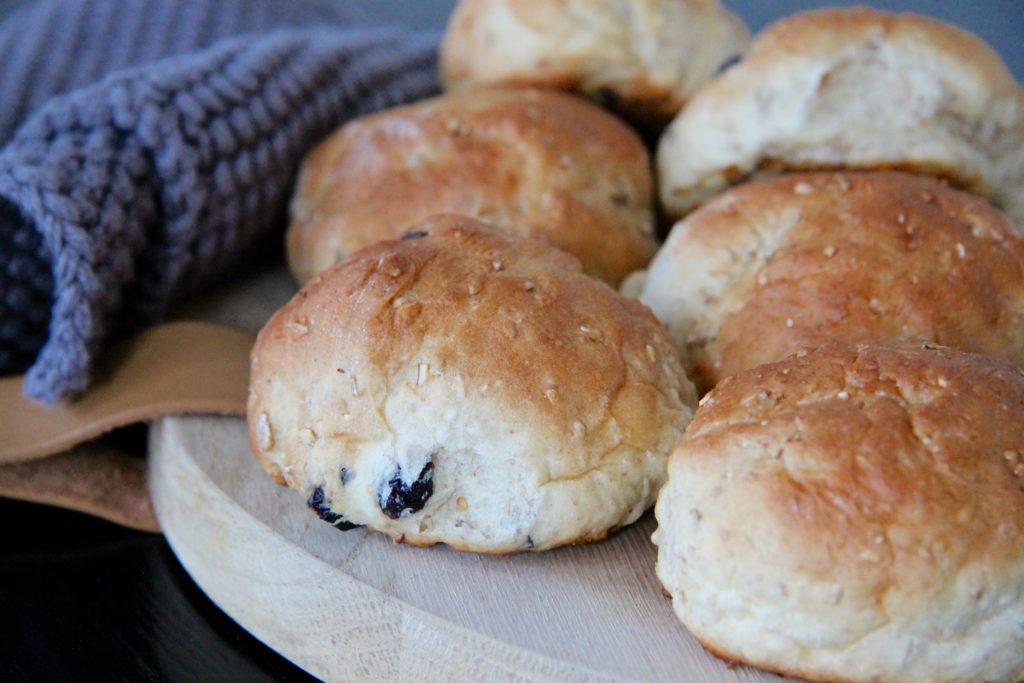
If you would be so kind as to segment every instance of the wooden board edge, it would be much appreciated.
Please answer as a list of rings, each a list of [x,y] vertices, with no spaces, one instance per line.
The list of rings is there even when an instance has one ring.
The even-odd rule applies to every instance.
[[[271,528],[254,518],[206,476],[180,444],[180,431],[190,418],[165,418],[152,424],[150,439],[150,484],[155,510],[173,551],[192,578],[216,605],[260,640],[303,669],[325,681],[416,680],[421,681],[490,680],[568,681],[584,683],[622,680],[477,634],[405,603],[347,575],[275,533]]]

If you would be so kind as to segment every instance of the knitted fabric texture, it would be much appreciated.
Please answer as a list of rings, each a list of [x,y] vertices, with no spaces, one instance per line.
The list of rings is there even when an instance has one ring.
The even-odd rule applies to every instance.
[[[299,161],[310,146],[347,118],[436,93],[435,38],[392,31],[337,27],[268,29],[275,26],[342,21],[343,17],[316,3],[245,0],[56,0],[38,5],[0,29],[0,54],[7,54],[13,32],[22,31],[46,57],[4,62],[4,71],[20,73],[23,79],[4,80],[7,93],[14,87],[22,99],[5,96],[0,115],[0,140],[18,116],[6,107],[31,108],[36,101],[49,97],[9,139],[0,156],[0,374],[19,372],[34,358],[23,387],[28,396],[48,403],[87,388],[92,362],[110,339],[163,319],[172,307],[235,262],[255,240],[276,233]],[[111,63],[117,69],[98,82],[75,88],[102,74]],[[36,85],[23,82],[43,74]]]

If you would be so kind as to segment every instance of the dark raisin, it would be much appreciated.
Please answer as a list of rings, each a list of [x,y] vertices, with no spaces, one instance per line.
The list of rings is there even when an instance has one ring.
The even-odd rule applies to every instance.
[[[355,478],[355,473],[347,467],[342,466],[340,470],[340,479],[342,486],[345,486],[351,481]]]
[[[614,108],[620,103],[620,97],[616,91],[606,86],[603,86],[598,88],[591,93],[591,98],[597,105],[608,108]]]
[[[415,481],[407,484],[403,481],[401,468],[399,468],[384,487],[380,490],[379,503],[381,510],[392,519],[398,519],[407,513],[411,514],[421,511],[433,493],[433,463],[428,461],[419,474]]]
[[[426,236],[429,234],[427,231],[419,230],[413,230],[405,233],[401,238],[403,240],[408,240],[421,238]]]
[[[341,531],[347,531],[359,528],[361,528],[363,525],[356,524],[348,521],[339,515],[338,517],[338,521],[333,523],[333,526],[337,529]]]
[[[720,75],[736,64],[741,60],[741,55],[733,55],[724,61],[718,68],[715,75]]]
[[[313,510],[321,519],[331,524],[341,531],[345,531],[357,528],[362,525],[354,524],[348,521],[340,514],[333,512],[326,501],[322,487],[317,487],[310,496],[307,501],[307,506]]]

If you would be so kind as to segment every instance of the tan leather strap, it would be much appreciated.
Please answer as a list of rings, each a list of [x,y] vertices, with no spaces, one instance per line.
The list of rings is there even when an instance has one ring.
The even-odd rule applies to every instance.
[[[81,445],[65,453],[42,459],[0,466],[0,496],[53,505],[91,514],[128,527],[148,531],[159,531],[160,527],[153,510],[148,489],[145,460],[128,456],[102,444],[94,442]]]
[[[254,340],[253,335],[222,326],[195,322],[178,322],[154,328],[114,348],[102,361],[91,390],[78,399],[47,407],[33,402],[21,395],[22,377],[0,378],[0,496],[60,506],[98,516],[132,528],[153,531],[160,530],[149,497],[145,462],[91,440],[115,428],[167,415],[192,413],[245,414],[248,377],[248,355]]]
[[[194,322],[177,322],[154,328],[114,348],[101,364],[92,388],[79,399],[52,406],[43,406],[25,398],[21,392],[22,377],[0,378],[0,464],[26,461],[62,452],[118,427],[171,414],[206,413],[244,415],[248,380],[248,355],[254,340],[254,335],[223,326]]]

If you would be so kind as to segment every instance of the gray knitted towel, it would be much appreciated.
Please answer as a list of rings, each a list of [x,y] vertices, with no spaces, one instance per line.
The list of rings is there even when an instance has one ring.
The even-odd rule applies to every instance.
[[[112,338],[161,320],[181,298],[197,291],[240,257],[246,247],[279,227],[297,165],[310,146],[346,118],[436,92],[435,37],[382,30],[346,28],[343,12],[314,0],[45,0],[11,17],[0,29],[0,222],[0,375],[27,371],[25,393],[46,403],[86,389],[93,359]]]

